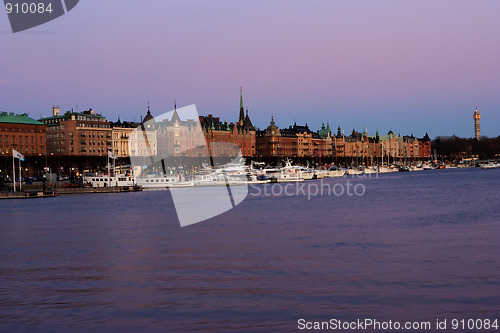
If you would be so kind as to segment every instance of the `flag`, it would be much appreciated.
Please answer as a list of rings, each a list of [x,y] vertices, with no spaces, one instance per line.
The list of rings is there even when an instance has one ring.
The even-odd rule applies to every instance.
[[[23,155],[17,151],[13,149],[13,157],[16,158],[21,159],[19,160],[24,161],[24,155]]]
[[[108,157],[114,159],[118,158],[117,157],[116,154],[112,153],[114,152],[108,151]]]

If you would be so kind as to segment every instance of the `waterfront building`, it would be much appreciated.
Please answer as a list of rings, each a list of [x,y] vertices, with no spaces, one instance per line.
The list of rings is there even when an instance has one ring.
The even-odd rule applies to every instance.
[[[146,116],[138,123],[134,122],[124,122],[116,125],[116,133],[113,135],[116,136],[116,142],[114,138],[113,146],[115,143],[118,148],[124,155],[119,157],[132,156],[130,157],[140,156],[144,157],[149,156],[154,156],[158,154],[158,125],[152,115],[148,104]],[[115,132],[115,128],[112,129]]]
[[[112,139],[113,153],[119,158],[127,157],[130,156],[130,152],[129,145],[130,137],[133,131],[138,125],[138,124],[125,121],[123,123],[119,118],[118,121],[111,124],[112,130]]]
[[[311,131],[307,124],[305,126],[297,125],[296,123],[288,128],[281,129],[274,123],[274,117],[272,117],[270,124],[265,130],[257,131],[256,136],[256,155],[259,157],[307,157],[316,158],[331,157],[333,154],[332,144],[333,142],[329,125],[325,128],[324,123],[321,130],[317,132]]]
[[[431,151],[431,141],[427,132],[423,138],[419,138],[420,150],[420,158],[427,158],[431,157],[432,152]]]
[[[11,154],[13,149],[25,155],[29,156],[46,155],[46,126],[42,123],[30,117],[25,113],[21,114],[17,114],[4,112],[0,112],[0,154],[4,155]]]
[[[240,105],[238,122],[234,123],[222,122],[218,117],[214,117],[210,113],[207,117],[203,116],[199,116],[199,121],[207,143],[213,157],[214,156],[232,156],[234,152],[232,150],[231,145],[220,144],[214,145],[215,142],[227,142],[240,147],[242,155],[246,157],[251,157],[255,155],[256,151],[256,130],[251,121],[248,113],[248,109],[246,109],[246,116],[243,102],[242,91],[240,88]]]
[[[420,156],[420,143],[418,139],[412,135],[410,136],[403,136],[402,145],[402,154],[401,158],[405,160],[409,158],[413,160],[413,159],[421,157]]]
[[[264,130],[256,132],[256,149],[258,157],[293,157],[297,156],[297,143],[293,134],[294,133],[283,133],[286,135],[281,136],[281,131],[274,121],[274,117],[272,115],[270,125]]]
[[[204,155],[202,148],[205,147],[205,142],[199,122],[194,119],[188,119],[182,120],[177,112],[176,105],[174,105],[174,112],[171,119],[165,119],[160,122],[156,123],[151,127],[148,126],[152,124],[147,123],[144,127],[145,131],[156,129],[157,133],[157,150],[159,155],[163,157],[178,156],[195,157]],[[138,135],[143,135],[140,133],[135,133]],[[144,140],[140,140],[140,141],[144,144]],[[152,135],[154,133],[150,133],[148,136]],[[141,147],[142,150],[147,147]]]
[[[103,156],[107,154],[108,150],[112,150],[112,131],[110,123],[105,117],[91,109],[81,112],[67,111],[61,115],[59,107],[54,106],[52,116],[43,118],[38,120],[47,126],[47,153],[71,156]]]
[[[476,140],[480,141],[480,122],[481,116],[478,111],[477,107],[476,105],[476,110],[474,111],[473,118],[474,122],[475,136]]]
[[[381,144],[381,158],[386,162],[392,162],[399,158],[401,155],[402,138],[396,134],[391,130],[390,130],[387,135],[383,135],[379,137]]]

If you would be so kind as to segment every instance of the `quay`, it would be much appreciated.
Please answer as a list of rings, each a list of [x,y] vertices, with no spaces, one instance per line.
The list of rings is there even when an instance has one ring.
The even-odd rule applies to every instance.
[[[58,195],[83,194],[94,193],[120,193],[129,192],[142,191],[142,187],[136,186],[117,186],[113,187],[62,187],[54,189],[45,189],[45,190],[34,188],[27,188],[26,190],[14,192],[0,192],[0,199],[20,199],[41,198],[54,197]]]

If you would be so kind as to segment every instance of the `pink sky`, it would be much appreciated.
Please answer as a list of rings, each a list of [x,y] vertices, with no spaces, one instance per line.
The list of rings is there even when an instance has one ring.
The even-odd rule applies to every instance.
[[[272,114],[279,126],[307,122],[314,129],[318,129],[323,121],[329,121],[332,128],[340,125],[347,132],[353,129],[386,132],[391,129],[397,133],[423,136],[427,130],[431,136],[456,134],[467,137],[473,137],[472,113],[477,104],[482,115],[482,135],[499,136],[500,40],[500,1],[375,1],[371,2],[343,1],[134,1],[128,0],[112,1],[86,0],[62,17],[39,27],[21,33],[11,34],[6,13],[0,15],[0,111],[27,112],[35,118],[49,114],[53,104],[59,104],[63,109],[91,107],[111,119],[139,119],[150,101],[153,114],[157,115],[171,110],[174,100],[180,105],[196,104],[199,114],[211,113],[233,122],[238,116],[240,84],[244,90],[244,101],[256,126],[266,128]]]

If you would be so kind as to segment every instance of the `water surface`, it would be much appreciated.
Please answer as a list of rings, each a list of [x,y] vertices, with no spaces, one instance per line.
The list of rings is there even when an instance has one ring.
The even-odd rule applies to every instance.
[[[0,201],[0,331],[151,331],[295,331],[299,317],[312,320],[372,318],[380,320],[426,320],[434,322],[438,318],[500,318],[500,209],[499,204],[500,170],[463,169],[386,174],[368,179],[327,179],[326,184],[362,183],[366,190],[363,196],[314,196],[309,200],[302,194],[291,196],[267,196],[252,188],[246,200],[234,209],[204,222],[183,228],[179,225],[169,191],[147,191],[135,193],[76,195],[42,199]]]

